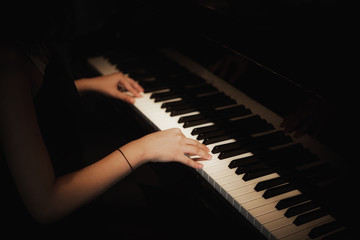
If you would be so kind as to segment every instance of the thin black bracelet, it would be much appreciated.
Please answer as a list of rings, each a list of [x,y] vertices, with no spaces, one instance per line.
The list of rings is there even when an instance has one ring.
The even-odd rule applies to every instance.
[[[116,149],[121,153],[127,162],[130,167],[133,172],[134,170],[130,163],[126,157],[120,149],[121,148]]]

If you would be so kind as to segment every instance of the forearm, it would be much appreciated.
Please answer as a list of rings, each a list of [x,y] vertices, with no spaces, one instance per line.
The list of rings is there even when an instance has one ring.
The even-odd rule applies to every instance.
[[[83,205],[91,201],[108,189],[117,182],[132,172],[131,166],[134,169],[145,162],[141,159],[141,151],[136,150],[137,147],[135,142],[131,142],[121,148],[129,163],[126,160],[122,154],[117,150],[113,152],[104,158],[89,166],[77,171],[61,177],[57,178],[54,183],[52,193],[46,204],[39,206],[45,209],[38,209],[38,213],[44,214],[44,216],[34,216],[41,222],[51,222],[57,220]]]
[[[91,80],[87,78],[83,78],[75,80],[75,82],[74,82],[77,89],[79,93],[82,93],[88,91],[94,91],[96,90],[94,86],[92,86]]]

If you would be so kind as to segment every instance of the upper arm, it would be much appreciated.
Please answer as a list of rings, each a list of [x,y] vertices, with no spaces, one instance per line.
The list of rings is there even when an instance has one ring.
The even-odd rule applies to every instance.
[[[32,67],[30,62],[23,56],[15,51],[5,51],[3,47],[0,51],[0,61],[3,67],[0,70],[0,140],[9,168],[20,193],[25,203],[30,210],[37,207],[41,202],[42,197],[46,194],[54,180],[54,175],[50,159],[47,152],[37,121],[33,103],[31,72]]]

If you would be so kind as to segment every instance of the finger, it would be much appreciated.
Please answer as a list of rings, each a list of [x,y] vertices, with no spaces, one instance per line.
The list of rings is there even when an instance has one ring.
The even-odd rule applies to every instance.
[[[131,93],[136,97],[141,97],[140,91],[139,91],[134,87],[133,87],[132,83],[129,82],[131,81],[127,81],[125,82],[124,83],[124,87]]]
[[[128,103],[133,104],[135,103],[135,101],[134,97],[131,96],[123,92],[118,92],[116,95],[117,98],[123,101]]]
[[[203,149],[204,151],[209,152],[210,152],[210,149],[205,145],[196,140],[190,138],[186,138],[185,140],[185,144],[192,145],[194,145],[198,147]]]
[[[200,169],[203,168],[203,164],[202,164],[198,162],[193,160],[187,156],[185,155],[181,155],[183,156],[180,156],[179,162],[181,162],[183,164],[196,169]]]
[[[139,97],[142,96],[138,93],[144,92],[144,90],[137,81],[136,82],[133,78],[126,76],[128,75],[125,75],[124,84],[128,85],[128,90],[132,92],[134,95],[138,95]]]
[[[187,154],[194,156],[199,156],[201,159],[206,160],[210,160],[212,157],[212,155],[210,154],[205,150],[201,148],[194,145],[187,145],[182,149],[184,149],[184,153]]]
[[[144,92],[144,89],[143,88],[137,81],[133,80],[132,85],[138,92]]]

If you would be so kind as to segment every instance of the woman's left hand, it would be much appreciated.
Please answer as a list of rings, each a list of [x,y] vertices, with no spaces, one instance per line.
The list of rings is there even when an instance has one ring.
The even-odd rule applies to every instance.
[[[121,73],[113,73],[113,74],[91,78],[86,78],[75,81],[75,83],[79,91],[96,91],[108,96],[116,98],[132,104],[135,102],[135,97],[141,97],[141,94],[144,90],[135,80],[125,74]]]

